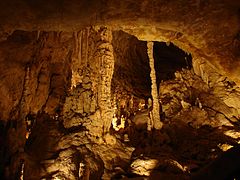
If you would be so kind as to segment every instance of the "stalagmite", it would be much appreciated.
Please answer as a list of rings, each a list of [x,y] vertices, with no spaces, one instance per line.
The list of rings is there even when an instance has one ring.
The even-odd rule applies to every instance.
[[[22,163],[21,166],[20,179],[20,180],[24,180],[24,163]]]
[[[151,92],[153,100],[152,118],[153,122],[153,127],[158,130],[162,128],[163,125],[161,121],[160,120],[159,107],[159,103],[158,98],[159,100],[158,94],[156,81],[156,77],[154,65],[153,50],[153,42],[147,42],[147,46],[148,50],[147,49],[149,60],[150,68],[151,70],[150,75],[152,84],[151,87]]]
[[[37,40],[39,40],[40,35],[41,31],[37,31]]]
[[[117,123],[118,120],[115,113],[114,116],[112,120],[112,125],[114,130],[118,131],[119,129]]]
[[[112,43],[112,31],[106,28],[101,28],[99,31],[101,40],[98,47],[100,52],[99,56],[100,64],[99,70],[100,74],[100,78],[98,96],[98,103],[101,110],[101,116],[104,121],[103,123],[103,127],[104,133],[108,133],[110,129],[113,115],[114,111],[112,108],[111,103],[111,84],[114,68],[114,59]]]

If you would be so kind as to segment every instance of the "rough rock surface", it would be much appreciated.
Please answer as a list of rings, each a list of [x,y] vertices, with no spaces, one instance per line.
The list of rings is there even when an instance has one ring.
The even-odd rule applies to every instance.
[[[239,143],[239,115],[240,111],[239,100],[240,93],[239,86],[239,49],[240,45],[239,30],[239,2],[232,0],[183,1],[145,0],[140,2],[129,0],[118,1],[110,0],[76,1],[47,1],[13,0],[0,2],[0,95],[0,143],[0,175],[8,179],[18,179],[24,166],[23,176],[32,179],[95,179],[128,178],[146,175],[153,179],[184,179],[216,159],[225,150]],[[193,68],[176,72],[176,78],[168,81],[160,82],[159,93],[163,111],[161,115],[165,121],[161,131],[148,132],[131,124],[131,118],[136,117],[146,122],[148,118],[148,113],[141,113],[141,108],[147,105],[146,100],[150,95],[150,68],[148,63],[146,43],[139,40],[172,42],[193,56]],[[111,131],[111,122],[116,104],[128,117],[126,128],[116,132]],[[201,178],[201,171],[196,175]]]
[[[24,160],[24,176],[34,179],[41,177],[44,178],[57,178],[78,179],[76,178],[84,175],[79,172],[87,173],[86,177],[94,178],[107,177],[113,172],[113,165],[124,166],[131,156],[132,148],[127,148],[113,136],[106,133],[110,130],[112,116],[113,112],[111,108],[111,83],[114,65],[112,42],[112,31],[104,27],[97,27],[95,28],[87,28],[80,31],[71,33],[59,32],[34,32],[16,31],[5,41],[1,42],[1,62],[2,78],[0,91],[2,92],[1,99],[1,123],[6,132],[3,132],[4,142],[5,146],[1,147],[1,152],[6,155],[1,157],[1,176],[17,178],[20,177],[18,170]],[[120,160],[125,163],[120,163],[114,160],[115,158]],[[30,134],[29,139],[24,137]],[[94,157],[88,157],[91,153]],[[29,128],[27,121],[31,124]],[[84,167],[82,170],[79,164]]]
[[[147,43],[148,53],[149,61],[151,72],[150,70],[151,84],[151,92],[153,100],[152,106],[153,106],[152,112],[152,116],[153,124],[152,126],[156,129],[158,129],[158,130],[162,128],[162,122],[160,120],[160,112],[158,91],[156,78],[156,74],[154,65],[153,48],[153,42],[149,42]]]
[[[112,90],[117,97],[121,98],[121,93],[128,92],[125,94],[132,94],[135,96],[144,98],[146,96],[151,96],[151,82],[149,74],[150,74],[150,69],[147,52],[147,43],[144,41],[139,41],[136,37],[126,33],[122,31],[113,31],[113,39],[112,44],[113,44],[115,64],[114,65],[114,71],[112,83]]]
[[[240,140],[238,127],[239,121],[239,88],[235,83],[219,73],[208,63],[203,60],[193,59],[193,69],[184,69],[175,73],[175,79],[160,82],[159,93],[164,122],[162,130],[150,133],[145,131],[148,118],[148,111],[138,112],[139,105],[146,103],[145,98],[149,97],[150,85],[150,74],[147,57],[146,44],[122,32],[112,31],[104,27],[90,27],[74,33],[60,32],[34,32],[16,31],[1,43],[2,79],[1,93],[7,96],[1,96],[1,120],[4,131],[1,135],[4,144],[1,148],[1,173],[8,177],[19,177],[18,171],[24,159],[24,176],[31,178],[50,178],[75,179],[79,178],[106,179],[121,177],[142,176],[173,178],[179,177],[186,178],[193,172],[204,167],[205,163],[213,161],[221,152],[236,144]],[[114,96],[118,107],[124,107],[123,111],[130,120],[134,115],[133,125],[129,119],[125,130],[121,130],[117,133],[106,133],[110,128],[113,112]],[[28,128],[27,120],[32,122],[31,133],[28,139],[25,138]],[[118,74],[120,64],[125,70],[126,84],[123,77]],[[143,76],[133,75],[144,64]],[[149,76],[145,86],[141,86],[142,78]],[[151,159],[157,162],[155,167],[144,167],[151,164]],[[142,50],[131,51],[131,43]],[[136,81],[135,89],[131,84],[131,80]],[[136,66],[131,72],[131,67],[136,61]],[[130,37],[133,41],[121,41]],[[138,123],[143,124],[142,128],[138,128]],[[143,161],[143,166],[135,165]],[[14,51],[8,49],[7,47],[13,47]],[[123,137],[128,136],[127,142]],[[138,92],[138,88],[143,90]],[[138,118],[139,122],[134,122]],[[4,67],[8,67],[8,71]],[[145,95],[144,99],[140,99]]]
[[[141,2],[129,0],[118,2],[114,0],[93,0],[90,2],[85,0],[80,3],[76,0],[70,1],[64,0],[60,3],[57,1],[33,1],[15,0],[10,2],[2,1],[0,5],[2,9],[0,16],[0,27],[3,35],[17,29],[22,29],[30,31],[34,30],[61,31],[66,31],[79,30],[87,26],[94,25],[107,25],[117,29],[121,29],[127,31],[143,40],[173,42],[186,51],[191,53],[196,58],[204,58],[219,68],[223,74],[225,73],[234,80],[239,80],[239,13],[240,2],[233,0],[182,1],[176,0],[170,2],[165,0],[146,0]]]
[[[207,75],[210,79],[212,77],[213,86],[210,86],[206,83],[200,77],[194,74],[193,70],[184,70],[180,72],[176,72],[176,79],[171,81],[166,81],[160,84],[160,97],[163,103],[163,110],[166,114],[166,116],[174,116],[179,113],[180,110],[184,118],[189,117],[186,119],[190,124],[190,120],[196,126],[200,125],[208,125],[216,127],[224,125],[229,126],[238,121],[238,106],[234,106],[234,101],[238,101],[238,93],[236,85],[235,86],[236,91],[235,92],[236,99],[232,100],[233,104],[226,104],[224,101],[224,97],[228,97],[228,88],[220,84],[224,84],[228,82],[227,78],[219,82],[214,81],[214,77],[209,73],[208,75],[208,71],[204,71]],[[215,71],[214,75],[218,75],[219,79],[222,76]],[[189,107],[183,106],[183,102],[189,104]],[[201,122],[194,121],[194,119],[201,120]],[[220,96],[219,87],[222,87]],[[188,112],[191,111],[191,113]]]

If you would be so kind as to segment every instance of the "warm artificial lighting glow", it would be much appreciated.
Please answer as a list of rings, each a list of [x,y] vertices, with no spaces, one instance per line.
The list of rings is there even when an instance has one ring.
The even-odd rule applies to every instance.
[[[138,106],[138,110],[140,111],[144,109],[145,107],[145,103],[140,102]]]
[[[199,99],[200,98],[196,98],[195,105],[199,107],[201,110],[202,108],[202,104]]]
[[[221,150],[225,152],[226,151],[233,147],[232,145],[226,144],[219,144],[218,146]]]
[[[58,177],[54,177],[54,179],[52,180],[63,180]]]
[[[26,139],[28,139],[31,133],[32,125],[33,127],[33,123],[28,117],[26,120],[26,124],[27,128],[26,131],[27,129],[25,136]]]
[[[120,124],[119,126],[117,122],[118,120],[118,119],[115,113],[114,116],[112,120],[112,124],[113,128],[115,131],[119,131],[120,129],[124,129],[125,127],[125,123],[126,119],[122,114],[120,121],[121,119]]]
[[[25,136],[26,138],[27,139],[28,139],[31,133],[31,131],[27,131]]]
[[[21,171],[20,180],[23,180],[24,178],[23,174],[24,176],[24,163],[22,163],[21,167]]]
[[[134,161],[131,165],[132,172],[139,175],[150,176],[150,174],[154,168],[158,165],[158,160],[154,159],[138,159]]]
[[[119,126],[119,129],[122,129],[120,128],[124,129],[125,127],[125,122],[126,118],[122,115],[120,121],[121,119],[121,122]]]
[[[221,161],[223,156],[223,165],[227,166],[224,156],[228,157],[228,150],[240,140],[240,133],[238,128],[239,112],[239,95],[240,89],[231,82],[227,74],[220,75],[221,69],[212,70],[205,65],[205,61],[217,65],[217,59],[221,59],[221,54],[225,54],[231,58],[235,56],[235,52],[227,51],[219,54],[213,48],[218,44],[213,44],[210,36],[205,40],[202,35],[191,31],[200,27],[194,20],[198,16],[185,14],[186,22],[193,22],[189,27],[185,27],[178,19],[170,18],[171,22],[164,25],[165,29],[155,28],[163,22],[157,16],[148,23],[139,26],[139,21],[134,24],[130,21],[118,28],[118,20],[113,17],[107,27],[101,26],[102,16],[110,17],[115,8],[114,2],[109,4],[112,11],[106,14],[107,10],[101,7],[101,11],[91,11],[96,13],[99,27],[91,26],[86,29],[78,30],[85,27],[72,22],[67,24],[74,25],[69,32],[59,31],[49,32],[42,27],[43,32],[21,32],[12,30],[0,46],[2,69],[2,78],[0,89],[1,95],[0,141],[4,143],[0,148],[0,152],[7,155],[0,157],[1,164],[0,173],[7,176],[2,179],[10,179],[15,176],[19,179],[123,179],[127,178],[138,179],[186,179],[211,173],[211,164],[219,177],[224,171]],[[122,4],[117,12],[122,18],[122,12],[131,16],[131,12],[136,12],[140,6],[143,17],[149,17],[144,11],[154,10],[152,14],[171,10],[174,3],[158,3],[162,7],[157,9],[158,0],[152,4],[147,1],[141,3]],[[229,46],[227,39],[231,39],[231,49],[238,49],[239,43],[238,30],[235,26],[233,34],[228,36],[221,47],[225,50]],[[193,50],[193,60],[184,52],[175,53],[173,43],[180,46],[189,51]],[[229,169],[236,172],[237,153],[230,154]],[[219,10],[219,5],[215,7],[208,4],[196,4],[197,9],[207,6],[210,11],[217,9],[219,14],[232,14]],[[38,6],[42,9],[46,9],[44,3],[34,4],[18,3],[28,8],[37,6],[29,13],[33,15]],[[145,41],[139,37],[153,28],[152,39]],[[206,29],[209,25],[212,33],[216,32],[209,19]],[[217,33],[212,38],[223,38],[221,31]],[[181,11],[181,4],[177,3],[176,7]],[[207,11],[202,14],[208,14],[207,19],[212,17]],[[166,45],[162,42],[155,42],[161,40],[167,41]],[[94,6],[99,7],[99,3],[93,2]],[[136,8],[128,11],[127,6]],[[195,9],[194,2],[189,8]],[[72,12],[73,3],[68,9]],[[235,23],[230,19],[229,24]],[[183,12],[189,12],[187,8]],[[69,19],[70,15],[63,19]],[[206,17],[199,20],[204,21]],[[123,31],[128,31],[131,35]]]
[[[229,130],[224,132],[225,135],[233,138],[236,139],[240,138],[240,132],[238,132],[234,130]]]
[[[114,117],[112,119],[112,125],[114,130],[117,131],[119,130],[117,123],[118,119],[116,116],[116,114],[114,114]]]
[[[128,134],[124,134],[124,142],[129,142],[130,140]]]
[[[71,90],[74,86],[74,89],[76,87],[78,83],[82,81],[82,77],[80,76],[78,72],[74,71],[72,71],[71,86]]]
[[[181,104],[184,110],[185,109],[189,109],[191,106],[191,104],[187,102],[186,102],[183,100],[181,100]]]
[[[79,178],[82,178],[84,174],[85,164],[82,162],[80,162],[79,165]]]

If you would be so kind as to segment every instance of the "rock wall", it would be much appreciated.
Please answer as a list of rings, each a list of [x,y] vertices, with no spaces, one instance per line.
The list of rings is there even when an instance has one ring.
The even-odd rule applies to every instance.
[[[114,67],[113,49],[111,44],[112,38],[112,31],[105,28],[94,29],[89,27],[88,29],[75,33],[75,46],[73,56],[73,60],[71,65],[72,69],[72,83],[70,93],[66,100],[63,110],[64,118],[65,118],[64,123],[65,127],[70,128],[71,126],[75,126],[79,125],[81,121],[89,123],[90,120],[87,120],[91,114],[94,119],[96,113],[96,120],[92,120],[91,126],[94,126],[88,128],[94,133],[99,136],[104,132],[108,132],[111,124],[111,119],[113,115],[111,104],[111,83]]]
[[[231,80],[227,77],[221,74],[215,67],[210,64],[203,58],[195,58],[193,61],[193,67],[195,74],[202,78],[202,79],[208,86],[212,95],[213,95],[220,99],[225,104],[230,108],[232,108],[235,113],[235,117],[239,118],[240,110],[240,106],[238,102],[240,101],[240,89],[235,82]]]
[[[54,117],[64,101],[65,93],[68,87],[71,70],[70,67],[71,58],[72,36],[70,33],[44,32],[32,32],[16,31],[5,41],[1,42],[1,57],[2,80],[1,91],[7,96],[1,96],[1,107],[3,110],[0,118],[3,123],[7,138],[6,138],[4,150],[6,154],[3,161],[6,167],[5,170],[6,176],[16,178],[17,174],[15,174],[18,168],[20,160],[24,158],[24,146],[25,146],[27,130],[26,121],[30,115],[35,117],[38,113],[45,112]]]
[[[30,179],[46,178],[75,179],[83,178],[99,179],[103,176],[107,180],[114,171],[113,166],[126,166],[133,149],[127,148],[117,139],[108,133],[110,128],[113,115],[113,110],[111,100],[111,84],[114,68],[114,59],[112,41],[112,31],[105,27],[90,27],[74,32],[34,32],[16,31],[0,44],[2,78],[0,90],[2,92],[0,105],[2,109],[0,116],[2,129],[1,138],[3,145],[0,149],[1,161],[0,174],[8,179],[15,179],[21,177],[21,170],[24,164],[23,176]]]
[[[209,85],[203,81],[201,77],[196,75],[193,70],[187,70],[185,69],[175,73],[176,78],[174,80],[162,82],[160,85],[160,98],[162,102],[163,106],[163,110],[167,117],[178,117],[175,119],[180,119],[190,124],[195,128],[198,128],[207,125],[213,127],[227,126],[232,127],[240,122],[239,121],[237,106],[226,104],[223,97],[226,97],[228,92],[228,88],[222,86],[220,91],[219,86],[215,86],[209,87]],[[237,97],[235,100],[238,101],[238,92],[235,90],[232,94]]]
[[[17,31],[7,38],[9,39],[1,43],[2,46],[1,51],[1,60],[2,64],[1,68],[2,72],[2,83],[1,90],[6,96],[1,96],[3,104],[0,105],[3,110],[1,116],[1,120],[5,120],[19,118],[19,115],[24,118],[29,113],[35,114],[41,110],[53,115],[55,112],[57,106],[62,103],[61,97],[65,96],[64,93],[68,86],[68,79],[70,75],[71,46],[72,46],[71,38],[72,38],[70,33],[44,32],[27,32]],[[5,106],[4,102],[7,102],[8,106]]]
[[[132,94],[135,96],[145,98],[151,95],[150,85],[151,87],[150,72],[150,67],[148,61],[147,50],[147,46],[145,41],[139,41],[136,37],[126,33],[122,31],[113,31],[113,44],[115,61],[115,65],[112,84],[112,92],[117,96],[121,94],[121,92],[127,92],[128,95]]]

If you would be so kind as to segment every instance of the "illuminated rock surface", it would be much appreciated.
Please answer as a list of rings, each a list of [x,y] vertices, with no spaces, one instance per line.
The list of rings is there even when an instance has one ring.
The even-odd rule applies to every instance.
[[[0,179],[16,179],[22,176],[26,179],[125,179],[149,177],[149,179],[222,179],[237,177],[240,165],[238,156],[240,137],[239,121],[240,117],[240,53],[239,16],[240,3],[232,0],[184,1],[145,0],[140,2],[131,0],[117,1],[109,0],[75,1],[46,1],[14,0],[0,2],[0,113]],[[152,111],[155,116],[160,113],[152,131],[148,131],[147,127]],[[153,59],[147,52],[148,41],[153,41]],[[118,131],[114,130],[111,124],[114,114],[117,119]],[[150,73],[154,65],[156,80]],[[120,125],[121,116],[126,123]],[[224,162],[229,165],[225,172]],[[153,98],[153,108],[149,103]],[[154,86],[150,85],[155,81]]]

